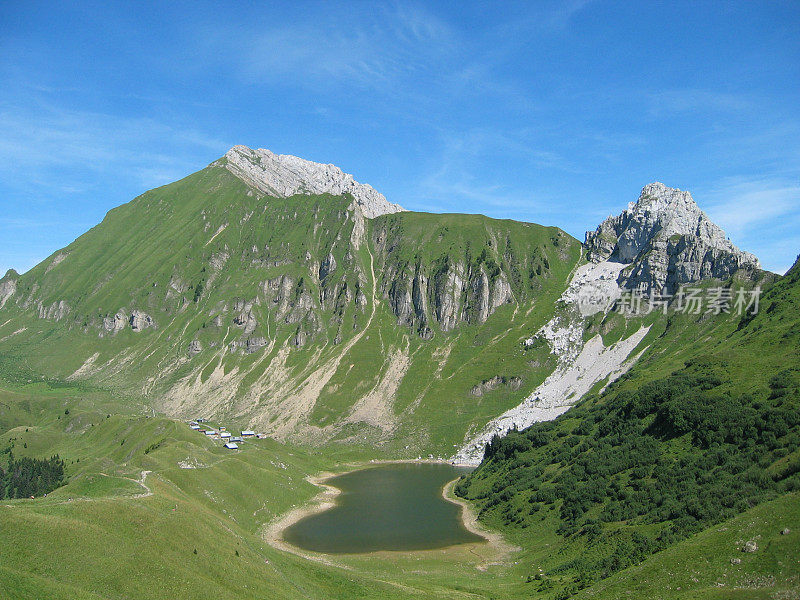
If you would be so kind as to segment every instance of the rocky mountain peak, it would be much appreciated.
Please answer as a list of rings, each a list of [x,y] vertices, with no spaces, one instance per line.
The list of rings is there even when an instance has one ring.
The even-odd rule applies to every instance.
[[[298,194],[314,194],[329,193],[334,195],[351,194],[364,216],[371,218],[404,210],[401,206],[389,202],[384,196],[369,185],[356,182],[351,174],[345,173],[335,165],[312,162],[292,155],[278,155],[266,149],[252,149],[240,144],[230,149],[221,160],[214,164],[221,164],[241,180],[265,194],[276,197],[287,197]]]
[[[631,265],[620,273],[620,283],[627,288],[640,287],[648,291],[673,292],[681,285],[709,277],[726,278],[739,269],[752,270],[760,269],[759,261],[754,255],[740,250],[728,239],[724,231],[709,219],[694,201],[690,193],[655,182],[644,187],[637,201],[617,216],[610,216],[594,231],[587,232],[585,243],[590,261],[597,262],[607,260]]]

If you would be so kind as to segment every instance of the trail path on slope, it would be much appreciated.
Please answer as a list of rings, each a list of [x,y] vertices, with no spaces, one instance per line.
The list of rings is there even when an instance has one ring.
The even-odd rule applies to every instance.
[[[92,497],[88,497],[84,496],[55,501],[46,502],[47,506],[70,504],[77,502],[88,502],[112,500],[125,500],[138,499],[153,496],[153,491],[145,482],[146,478],[153,471],[147,470],[142,470],[139,478],[128,477],[120,475],[111,475],[101,472],[95,474],[105,477],[123,479],[134,482],[142,487],[145,491],[141,493],[132,495],[115,495]],[[5,504],[4,508],[15,508],[20,505],[15,505]]]

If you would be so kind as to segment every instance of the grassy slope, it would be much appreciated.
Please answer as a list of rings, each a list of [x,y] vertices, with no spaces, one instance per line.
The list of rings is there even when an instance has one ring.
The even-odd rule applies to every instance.
[[[602,395],[591,395],[554,423],[535,426],[519,435],[519,450],[513,450],[511,437],[499,456],[485,462],[462,487],[462,493],[478,502],[484,522],[505,532],[526,550],[520,558],[520,572],[545,572],[543,580],[532,582],[532,589],[555,595],[585,586],[646,555],[653,548],[661,547],[754,503],[774,498],[793,488],[800,460],[797,448],[800,432],[797,423],[771,437],[758,423],[772,427],[780,411],[791,421],[800,409],[797,384],[800,362],[798,310],[800,303],[800,268],[796,268],[763,295],[760,313],[752,319],[718,318],[672,315],[667,324],[659,323],[659,335],[648,354],[621,380]],[[697,401],[700,408],[696,429],[687,433],[663,431],[658,405],[636,409],[653,401],[648,395],[664,382],[675,381],[673,372],[682,376],[719,378],[705,391],[698,388],[672,405],[682,409]],[[707,478],[692,471],[713,453],[695,436],[719,425],[700,421],[730,398],[734,412],[722,416],[722,430],[742,415],[756,419],[738,443],[712,442],[712,451],[721,453],[722,466],[708,465]],[[686,488],[667,507],[654,490],[666,483],[657,476],[667,467],[686,474],[670,485]],[[704,498],[729,496],[734,481],[742,483],[739,499],[723,500],[724,511]],[[791,383],[785,388],[776,387],[775,374],[786,373]],[[610,471],[608,475],[591,475],[577,464],[590,466]],[[564,513],[565,498],[572,497],[571,489],[578,495],[570,501],[579,511]],[[798,574],[796,563],[781,573],[772,573],[777,578]],[[543,447],[530,447],[530,441],[542,437],[551,441]],[[645,448],[656,448],[656,464],[645,458]],[[625,417],[628,405],[643,413],[639,417]],[[626,448],[632,438],[644,440],[642,447]],[[543,487],[555,492],[552,497],[540,496],[537,490]],[[775,515],[776,521],[795,518],[788,513]],[[688,506],[695,494],[699,494],[700,504]],[[623,510],[615,518],[615,497]],[[774,505],[784,511],[791,503],[778,503]],[[730,481],[727,468],[739,473]],[[611,492],[603,486],[612,482]]]
[[[544,378],[552,367],[545,352],[535,360],[520,350],[520,342],[545,322],[580,253],[580,245],[558,229],[479,216],[402,213],[370,221],[364,243],[358,251],[349,245],[353,222],[345,210],[349,200],[325,195],[266,200],[255,195],[223,168],[209,167],[184,179],[149,192],[109,212],[103,222],[19,278],[16,295],[0,312],[0,333],[3,369],[29,369],[34,377],[65,378],[96,354],[92,384],[149,401],[173,414],[212,413],[243,426],[256,420],[266,424],[275,414],[275,402],[290,400],[296,388],[319,368],[337,359],[349,340],[361,332],[369,319],[373,284],[379,301],[369,328],[319,392],[319,398],[308,415],[308,424],[350,444],[376,445],[398,456],[449,455],[465,434],[510,407]],[[452,332],[442,332],[428,310],[433,339],[422,340],[413,326],[398,325],[386,296],[394,278],[402,281],[416,265],[432,279],[446,257],[469,271],[501,269],[509,279],[517,304],[502,305],[485,323],[462,323]],[[357,399],[393,379],[387,354],[409,363],[388,415],[398,426],[391,431],[362,423],[341,426]],[[306,292],[316,305],[311,309],[278,314],[278,303],[261,289],[263,282],[282,276],[292,277],[291,300]],[[120,311],[145,310],[158,326],[135,334],[129,327],[113,335],[102,330],[102,320]],[[235,301],[257,301],[251,309],[259,324],[249,336],[233,323]],[[521,379],[519,390],[504,385],[478,398],[470,393],[472,387],[495,376]],[[259,336],[266,338],[270,345],[252,354],[221,352],[228,343]],[[239,390],[226,396],[208,382],[214,370],[236,375],[228,386]],[[38,302],[46,310],[63,300],[71,311],[60,321],[38,318]],[[178,380],[193,381],[196,375],[202,383],[178,400],[168,394]],[[291,350],[275,374],[248,391],[287,345]],[[325,281],[318,281],[316,266],[330,254],[338,266]],[[341,292],[343,284],[352,298],[364,294],[367,306],[320,297]],[[193,339],[202,343],[203,351],[190,358],[186,350]],[[299,349],[292,344],[299,331],[310,336]],[[376,242],[380,233],[392,243],[387,247]],[[378,281],[371,281],[371,262]],[[220,314],[221,327],[212,321]]]
[[[533,577],[549,558],[570,550],[546,522],[516,539],[530,546],[511,562],[481,570],[474,568],[492,555],[480,547],[406,554],[383,553],[339,558],[332,567],[274,550],[258,534],[264,523],[314,495],[318,490],[303,480],[306,474],[340,467],[341,462],[367,457],[354,454],[312,453],[266,440],[246,445],[241,453],[228,453],[180,423],[165,419],[144,417],[104,392],[78,385],[5,384],[0,396],[0,447],[13,441],[15,455],[44,456],[56,450],[67,460],[70,483],[42,499],[0,501],[0,547],[4,548],[0,576],[0,594],[5,598],[122,598],[203,597],[214,593],[256,598],[494,598],[553,597],[554,589],[546,589]],[[765,598],[776,591],[792,589],[799,571],[792,549],[796,549],[800,530],[797,493],[761,505],[697,535],[581,592],[588,598],[652,597]],[[761,548],[754,556],[737,551],[743,540],[756,539]],[[726,595],[715,588],[718,581],[745,590]],[[146,489],[137,482],[142,470],[152,470],[144,482],[154,495],[139,497]],[[178,462],[196,462],[200,468],[181,469]],[[793,530],[790,536],[777,535],[785,526]],[[742,565],[730,565],[731,557],[742,557]],[[128,414],[110,414],[119,408]]]
[[[174,597],[191,598],[225,594],[264,598],[399,597],[391,585],[307,561],[272,549],[258,535],[259,526],[317,492],[303,477],[331,463],[267,440],[248,443],[243,451],[233,455],[176,421],[132,415],[105,416],[117,402],[103,393],[70,386],[56,389],[40,384],[2,389],[2,446],[12,442],[17,456],[59,453],[68,463],[69,484],[38,500],[0,500],[0,547],[4,548],[0,574],[0,594],[5,598],[155,598]],[[204,465],[195,469],[180,469],[177,462],[186,460]],[[145,481],[152,495],[137,481],[143,469],[152,471]]]
[[[656,600],[677,599],[718,600],[727,599],[756,600],[780,598],[795,598],[800,587],[800,556],[797,551],[800,546],[800,493],[790,493],[755,507],[734,518],[701,532],[682,542],[649,558],[639,565],[629,568],[583,591],[578,597],[609,600],[632,597]],[[754,540],[760,548],[756,553],[743,553],[741,549],[744,542]],[[782,530],[789,528],[789,535],[782,535]]]
[[[261,529],[277,516],[313,497],[319,489],[304,480],[305,476],[369,457],[350,448],[338,455],[334,447],[322,454],[262,439],[244,444],[242,451],[233,454],[177,421],[144,415],[131,409],[129,403],[81,384],[3,383],[0,390],[0,448],[12,443],[15,456],[46,456],[56,451],[66,460],[69,483],[41,499],[0,500],[0,543],[3,558],[0,568],[0,595],[4,598],[197,598],[224,594],[252,598],[326,598],[490,597],[500,589],[505,597],[520,592],[518,582],[507,578],[505,565],[479,571],[475,566],[493,556],[486,547],[471,545],[448,550],[402,554],[388,553],[343,557],[331,566],[273,549],[261,537]],[[153,471],[143,481],[152,494],[138,481],[143,470]],[[192,464],[199,468],[180,468],[179,463]]]
[[[142,417],[143,407],[81,383],[35,382],[31,373],[6,371],[0,406],[0,446],[13,440],[15,454],[45,456],[57,450],[67,461],[70,483],[43,499],[0,501],[0,547],[4,547],[0,592],[6,598],[55,598],[194,597],[217,593],[266,598],[519,597],[552,597],[559,592],[559,575],[545,575],[552,588],[534,578],[541,567],[545,572],[575,556],[581,545],[557,535],[557,511],[545,511],[544,520],[522,531],[505,526],[500,518],[487,519],[526,549],[510,563],[482,571],[475,568],[480,559],[467,550],[399,555],[388,554],[346,557],[331,567],[276,551],[262,541],[258,532],[265,522],[313,496],[317,489],[303,481],[305,475],[337,467],[341,462],[375,456],[358,449],[329,447],[324,454],[265,441],[233,456],[172,420]],[[738,592],[742,597],[757,598],[794,584],[798,566],[787,561],[787,551],[797,547],[796,536],[776,537],[775,532],[786,525],[797,532],[796,496],[784,496],[697,535],[581,592],[603,598],[623,597],[631,587],[647,595],[661,593],[666,597],[680,597],[677,586],[714,598],[717,578],[758,589]],[[749,339],[751,327],[759,328],[765,347],[791,336],[795,325],[790,313],[768,307],[794,298],[794,288],[786,281],[772,291],[763,308],[770,325],[758,319],[737,332],[738,322],[700,323],[702,336],[685,326],[672,325],[662,340],[663,347],[681,348],[679,357],[666,352],[638,376],[635,371],[618,388],[641,384],[640,377],[657,378],[697,350],[709,334],[726,340],[725,351]],[[763,552],[751,556],[735,552],[735,542],[761,535]],[[145,481],[154,495],[136,498],[145,489],[135,481],[144,469],[153,471]],[[700,556],[725,556],[721,567],[712,561],[705,566]],[[179,461],[201,462],[206,468],[180,469]],[[742,567],[727,566],[731,555],[742,555]],[[694,571],[683,571],[693,556]]]

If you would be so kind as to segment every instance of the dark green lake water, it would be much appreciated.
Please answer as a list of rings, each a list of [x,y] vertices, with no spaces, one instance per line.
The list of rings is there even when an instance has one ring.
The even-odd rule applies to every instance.
[[[383,550],[406,551],[440,548],[456,544],[480,541],[484,539],[466,530],[461,520],[461,507],[443,499],[441,494],[445,484],[469,471],[444,464],[392,464],[352,472],[332,478],[327,483],[343,491],[336,499],[336,507],[301,520],[284,531],[284,539],[293,545],[309,550],[327,553],[359,553]]]

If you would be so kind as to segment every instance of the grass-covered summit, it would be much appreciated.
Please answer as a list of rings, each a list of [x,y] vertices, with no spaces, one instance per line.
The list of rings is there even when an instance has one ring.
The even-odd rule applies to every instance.
[[[474,215],[439,215],[405,212],[375,214],[372,192],[343,175],[342,185],[298,183],[279,198],[275,182],[269,196],[226,157],[175,183],[154,189],[109,212],[104,221],[23,275],[10,272],[0,281],[0,341],[6,370],[25,367],[34,376],[90,380],[97,385],[145,398],[158,410],[180,417],[217,415],[262,429],[282,439],[357,441],[390,446],[407,454],[450,454],[471,427],[476,427],[508,408],[548,374],[547,353],[538,362],[519,352],[520,340],[542,326],[581,253],[579,243],[559,229]],[[496,378],[507,383],[478,398],[470,390]],[[295,178],[305,176],[284,158],[277,157]],[[324,183],[331,166],[320,165]],[[343,192],[339,195],[317,192],[323,189]]]

